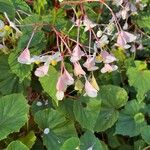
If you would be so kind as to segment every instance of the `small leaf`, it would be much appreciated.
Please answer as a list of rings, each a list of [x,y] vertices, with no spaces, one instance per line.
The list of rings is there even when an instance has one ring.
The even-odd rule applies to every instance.
[[[70,138],[64,142],[65,143],[61,146],[60,150],[78,150],[80,144],[80,140],[76,137],[72,137]]]
[[[8,61],[11,71],[18,76],[21,81],[25,80],[23,79],[29,77],[30,77],[31,73],[31,65],[20,64],[17,60],[17,56],[18,58],[17,54],[14,53],[16,52],[12,52],[9,56]]]
[[[32,131],[30,131],[25,137],[21,137],[19,140],[24,144],[30,149],[31,149],[34,144],[36,140],[36,137],[34,132]]]
[[[149,145],[150,145],[150,125],[146,125],[148,126],[144,126],[141,131],[141,135],[145,142]]]
[[[2,13],[6,12],[8,16],[11,20],[13,20],[15,16],[15,9],[12,2],[10,1],[12,0],[0,0],[0,12]]]
[[[56,97],[56,86],[58,78],[58,74],[59,75],[55,68],[51,66],[49,67],[49,71],[48,75],[41,78],[39,78],[39,80],[45,92],[47,92],[52,98],[56,104],[57,105],[58,105],[58,101]]]
[[[7,150],[29,150],[29,148],[21,142],[19,141],[14,141],[12,142],[8,145]]]
[[[80,142],[81,140],[80,149],[81,150],[108,150],[108,149],[105,143],[104,143],[97,138],[95,136],[92,132],[88,131],[86,132],[85,132],[83,136],[81,136]]]
[[[129,82],[130,86],[133,86],[137,91],[138,92],[137,97],[138,100],[141,101],[144,99],[144,94],[146,94],[150,89],[150,79],[149,81],[150,75],[150,71],[148,70],[146,70],[146,65],[145,61],[144,63],[140,61],[135,61],[135,63],[136,67],[129,67],[127,71],[128,79],[129,77]]]

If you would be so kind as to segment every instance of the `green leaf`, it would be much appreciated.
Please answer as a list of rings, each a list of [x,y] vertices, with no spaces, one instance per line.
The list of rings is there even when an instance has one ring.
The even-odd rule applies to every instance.
[[[16,132],[18,132],[21,127],[27,122],[28,118],[28,112],[29,110],[28,105],[26,100],[22,94],[12,94],[0,98],[0,131],[0,140],[1,140],[5,138],[11,133]]]
[[[31,13],[31,9],[30,8],[24,0],[11,0],[16,10],[20,10],[24,11],[28,13]]]
[[[67,139],[61,147],[60,150],[77,150],[77,148],[78,148],[80,144],[80,140],[76,137],[72,137],[68,139]]]
[[[30,131],[25,137],[21,137],[19,140],[24,144],[30,149],[31,149],[34,144],[36,140],[36,137],[34,131]]]
[[[0,0],[0,12],[2,13],[6,12],[8,16],[11,20],[13,20],[15,16],[15,9],[12,2],[9,0]]]
[[[7,150],[29,150],[29,148],[21,142],[19,141],[14,141],[12,142],[8,145]]]
[[[93,131],[98,115],[100,111],[101,105],[101,99],[100,101],[99,97],[93,98],[93,99],[88,97],[84,98],[85,97],[81,97],[80,100],[74,102],[73,111],[76,119],[80,124],[82,127],[87,129]],[[88,100],[88,102],[85,101]]]
[[[23,81],[25,78],[30,77],[31,73],[31,65],[20,64],[17,60],[18,54],[17,54],[14,52],[12,52],[9,56],[8,61],[11,71],[19,77],[20,81]]]
[[[70,121],[65,118],[64,115],[63,115],[56,110],[52,109],[44,109],[46,110],[38,111],[35,115],[35,123],[36,121],[40,129],[42,129],[44,131],[45,129],[49,129],[49,133],[47,134],[44,133],[43,136],[43,142],[45,146],[46,146],[48,150],[60,150],[60,146],[62,145],[65,140],[73,136],[74,137],[76,136],[76,132],[74,127],[73,122]]]
[[[95,136],[92,132],[88,131],[86,132],[85,132],[83,136],[81,136],[80,142],[81,140],[80,149],[81,150],[108,150],[108,149],[105,143],[104,143],[97,138]]]
[[[101,110],[99,113],[99,114],[95,127],[95,131],[99,132],[104,131],[109,128],[110,128],[114,125],[118,118],[119,114],[118,109],[125,105],[128,99],[127,93],[124,89],[117,86],[111,85],[105,85],[107,86],[102,86],[99,93],[99,99],[103,100],[102,101],[102,105]]]
[[[0,93],[4,95],[18,92],[23,92],[29,84],[29,80],[25,80],[21,83],[19,82],[19,78],[14,74],[12,74],[12,73],[9,66],[8,61],[8,56],[4,55],[0,55],[0,72],[1,70],[0,77]]]
[[[130,86],[133,86],[136,90],[138,92],[137,97],[138,100],[141,101],[144,99],[144,94],[150,90],[150,79],[149,81],[150,75],[150,71],[145,69],[147,69],[147,67],[146,62],[136,61],[135,62],[136,67],[129,67],[127,71],[128,79],[129,77],[129,82]]]
[[[58,74],[59,75],[55,68],[51,66],[50,65],[48,75],[41,78],[39,78],[39,80],[45,92],[49,94],[49,96],[51,96],[54,101],[56,105],[58,105],[58,101],[56,97],[56,91],[57,93],[56,88],[56,86],[58,78]]]
[[[143,110],[145,106],[144,103],[139,103],[138,101],[134,100],[130,101],[129,101],[125,107],[126,108],[122,110],[119,116],[118,122],[116,124],[116,129],[115,134],[120,134],[126,136],[126,135],[132,137],[139,135],[140,133],[141,128],[145,125],[146,125],[146,122],[143,114],[142,113],[142,108]]]
[[[146,125],[148,126],[144,126],[141,130],[141,135],[145,142],[149,145],[150,145],[150,125]]]

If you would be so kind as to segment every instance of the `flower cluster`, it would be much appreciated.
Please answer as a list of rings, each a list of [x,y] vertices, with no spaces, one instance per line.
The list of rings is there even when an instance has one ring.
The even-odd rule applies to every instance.
[[[34,74],[39,77],[42,77],[48,74],[49,65],[53,63],[61,62],[60,76],[59,76],[56,87],[57,91],[56,96],[58,100],[62,100],[64,98],[67,87],[74,84],[75,82],[73,75],[70,74],[66,68],[64,62],[66,57],[69,57],[71,63],[73,67],[74,72],[74,76],[78,78],[84,77],[85,81],[84,87],[85,93],[84,95],[91,97],[96,97],[99,89],[98,85],[94,76],[93,71],[99,70],[99,73],[109,73],[117,70],[118,66],[116,65],[117,59],[109,49],[107,49],[107,45],[113,41],[115,44],[112,45],[112,47],[120,47],[123,49],[128,49],[132,47],[131,43],[137,41],[137,36],[127,31],[128,27],[127,21],[126,20],[123,29],[118,20],[120,19],[127,20],[129,16],[130,15],[136,12],[136,8],[131,2],[124,3],[123,0],[121,1],[114,0],[113,2],[117,7],[121,6],[122,9],[117,13],[115,14],[107,4],[103,0],[102,2],[110,11],[112,13],[112,17],[106,27],[101,28],[101,25],[93,22],[85,15],[81,19],[77,16],[72,18],[73,26],[78,27],[77,39],[75,42],[75,46],[71,50],[65,41],[62,35],[53,26],[52,28],[57,38],[57,43],[58,51],[53,53],[52,55],[46,55],[42,54],[41,56],[35,56],[31,57],[30,54],[29,48],[28,48],[32,38],[32,36],[27,46],[23,51],[18,58],[18,62],[25,64],[38,63],[42,64],[35,70]],[[88,50],[84,49],[79,41],[80,33],[80,28],[84,26],[84,32],[89,32],[89,43]],[[59,46],[59,41],[65,46],[68,51],[67,56],[64,56],[63,50]],[[91,72],[93,77],[89,76],[89,72]],[[117,33],[114,32],[116,26]],[[92,41],[92,35],[94,38],[93,43]],[[96,35],[95,33],[95,29],[97,29]],[[13,28],[13,23],[12,26]]]

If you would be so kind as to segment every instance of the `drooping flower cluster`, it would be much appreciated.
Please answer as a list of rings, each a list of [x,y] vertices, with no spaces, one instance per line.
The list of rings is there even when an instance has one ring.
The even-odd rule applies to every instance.
[[[92,71],[99,71],[99,73],[109,73],[117,70],[118,66],[116,65],[117,59],[113,54],[107,47],[111,42],[115,40],[115,44],[111,47],[120,47],[123,49],[128,49],[132,47],[132,44],[138,37],[126,31],[128,26],[126,21],[126,27],[122,29],[117,19],[121,18],[124,20],[128,18],[128,13],[131,11],[128,9],[132,7],[132,13],[134,8],[133,9],[132,3],[128,3],[124,6],[123,0],[119,1],[115,0],[112,2],[118,6],[122,6],[122,10],[114,15],[111,10],[112,16],[109,23],[105,28],[101,28],[98,24],[91,21],[86,15],[81,19],[77,17],[72,19],[74,26],[78,28],[77,39],[75,46],[71,50],[62,36],[55,28],[53,28],[57,38],[57,42],[58,52],[53,53],[52,55],[30,56],[30,52],[28,47],[29,45],[25,48],[18,58],[18,62],[30,65],[31,63],[40,62],[41,65],[35,70],[34,74],[39,77],[42,77],[48,74],[49,66],[52,61],[61,62],[61,69],[60,75],[57,82],[56,89],[57,91],[56,96],[58,100],[62,100],[64,98],[67,88],[72,85],[76,82],[74,78],[75,75],[78,80],[83,77],[84,81],[84,87],[85,95],[92,97],[96,97],[99,91],[99,87]],[[84,32],[89,32],[89,47],[88,45],[89,50],[85,49],[81,45],[79,41],[80,33],[80,26],[84,27]],[[74,75],[71,75],[66,68],[64,63],[65,57],[69,57],[70,63],[72,64]],[[61,41],[68,51],[67,56],[61,55],[64,54],[62,48],[60,51],[59,42]],[[99,29],[95,35],[94,28]],[[106,7],[110,10],[111,9],[108,5],[104,3]],[[114,34],[115,27],[116,25],[117,33]],[[92,35],[94,39],[92,43]],[[90,74],[89,76],[89,72],[91,72]]]

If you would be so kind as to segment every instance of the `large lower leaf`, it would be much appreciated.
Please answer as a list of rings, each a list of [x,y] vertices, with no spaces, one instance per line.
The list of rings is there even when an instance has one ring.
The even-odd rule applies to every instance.
[[[86,131],[88,132],[84,132],[86,133],[82,136],[81,137],[80,142],[81,140],[80,146],[80,150],[108,150],[108,149],[105,143],[101,141],[97,138],[95,136],[92,132]]]
[[[58,101],[56,97],[56,86],[58,78],[58,73],[54,67],[50,66],[49,69],[49,71],[48,75],[41,78],[39,80],[45,92],[46,92],[50,95],[48,96],[51,96],[53,100],[54,100],[57,105]]]
[[[101,132],[99,131],[104,131],[109,128],[112,127],[117,120],[119,115],[118,109],[125,105],[127,101],[128,98],[127,93],[124,89],[117,86],[111,85],[105,85],[107,86],[102,86],[99,93],[99,99],[103,100],[102,101],[102,105],[101,110],[99,113],[95,127],[95,131]]]
[[[83,97],[79,100],[74,102],[74,104],[73,111],[76,119],[80,124],[82,127],[87,129],[93,131],[98,115],[100,111],[101,105],[101,99],[100,101],[99,97],[92,99],[92,98],[86,98],[88,97],[84,98]],[[88,99],[87,103],[86,101]]]
[[[35,120],[40,128],[45,132],[45,130],[49,130],[49,132],[45,134],[45,133],[41,136],[43,136],[43,142],[46,146],[48,150],[60,150],[60,146],[62,145],[65,140],[73,136],[76,136],[76,132],[74,127],[73,122],[72,122],[68,120],[60,113],[56,110],[50,109],[47,109],[39,111],[35,114]]]
[[[26,100],[22,94],[12,94],[0,98],[0,131],[0,140],[6,138],[10,133],[14,132],[18,132],[21,127],[27,122],[28,118],[28,109],[29,111],[28,105]]]
[[[118,122],[116,124],[116,132],[114,133],[118,134],[125,135],[132,137],[139,135],[141,131],[142,127],[146,125],[146,122],[144,116],[141,112],[141,111],[144,107],[144,104],[143,103],[139,103],[135,100],[131,100],[133,101],[129,101],[125,107],[125,109],[120,112],[122,113],[120,113]]]

